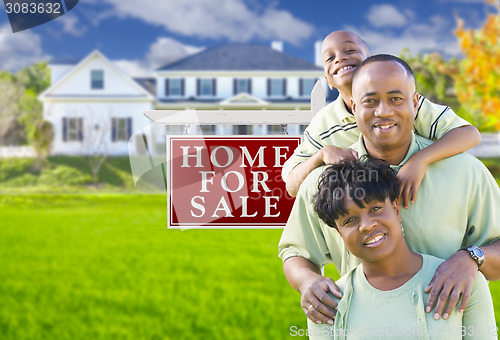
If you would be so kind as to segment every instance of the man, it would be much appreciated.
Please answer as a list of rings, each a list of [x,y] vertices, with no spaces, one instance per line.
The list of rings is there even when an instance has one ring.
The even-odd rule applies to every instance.
[[[462,301],[459,308],[463,312],[467,303],[478,269],[490,280],[500,279],[500,214],[496,210],[500,205],[500,190],[489,172],[481,162],[467,154],[459,154],[429,165],[420,186],[419,195],[413,204],[401,212],[407,243],[412,251],[433,255],[448,260],[439,266],[433,279],[426,290],[430,294],[426,304],[426,312],[430,312],[436,302],[434,317],[447,319],[462,294]],[[366,154],[386,160],[396,170],[402,167],[413,154],[429,146],[432,142],[413,133],[412,128],[419,102],[411,69],[405,62],[398,58],[386,55],[371,56],[358,66],[352,81],[352,110],[361,133],[359,140],[350,147],[361,156]],[[336,232],[320,221],[314,211],[311,199],[317,190],[318,178],[324,168],[320,167],[312,171],[301,185],[290,217],[279,244],[280,256],[284,262],[284,273],[292,286],[302,294],[301,304],[305,313],[312,321],[333,324],[334,314],[325,304],[335,309],[336,303],[327,295],[327,291],[340,298],[341,294],[333,280],[321,275],[321,268],[325,265],[334,262],[341,276],[359,264],[359,259],[348,253],[341,239]]]

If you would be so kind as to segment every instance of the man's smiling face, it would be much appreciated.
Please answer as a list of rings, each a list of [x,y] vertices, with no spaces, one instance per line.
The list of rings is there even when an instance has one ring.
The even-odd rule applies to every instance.
[[[363,41],[356,35],[350,32],[342,31],[336,31],[327,36],[324,40],[322,46],[322,63],[329,86],[330,85],[339,89],[346,88],[350,91],[352,80],[352,72],[361,62],[369,56],[369,52]]]
[[[352,108],[359,128],[363,136],[367,149],[382,150],[386,151],[404,147],[409,144],[416,111],[418,104],[418,95],[415,91],[414,79],[405,69],[402,65],[394,61],[375,61],[362,66],[356,75],[352,87]]]

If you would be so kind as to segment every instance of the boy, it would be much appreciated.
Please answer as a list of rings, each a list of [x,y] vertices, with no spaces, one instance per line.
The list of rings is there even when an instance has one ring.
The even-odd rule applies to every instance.
[[[360,133],[351,110],[350,104],[352,93],[352,76],[355,69],[360,63],[370,55],[367,47],[360,37],[349,31],[334,31],[324,39],[322,46],[322,63],[325,73],[325,77],[331,89],[335,86],[339,92],[338,98],[319,112],[313,119],[304,133],[304,141],[284,165],[282,173],[289,194],[295,197],[302,181],[314,169],[323,164],[337,163],[343,159],[357,159],[356,153],[348,147],[357,141]],[[420,97],[420,105],[415,117],[414,130],[417,134],[436,142],[412,156],[410,160],[401,169],[397,174],[401,184],[400,195],[400,201],[403,207],[407,208],[411,199],[411,203],[415,201],[418,187],[429,164],[465,151],[478,144],[481,138],[477,129],[464,120],[454,114],[451,108],[431,103],[425,97]]]

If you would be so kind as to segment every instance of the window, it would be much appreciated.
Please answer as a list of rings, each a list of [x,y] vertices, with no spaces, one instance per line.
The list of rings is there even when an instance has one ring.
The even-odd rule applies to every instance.
[[[233,79],[233,94],[235,95],[241,93],[246,93],[250,94],[251,92],[251,79],[247,78],[237,78]]]
[[[170,79],[165,79],[165,95],[168,96],[184,96],[184,79],[176,78],[172,78]]]
[[[286,79],[280,78],[270,78],[272,79],[268,79],[268,96],[274,97],[277,96],[281,97],[286,95]]]
[[[317,80],[318,79],[312,78],[305,78],[299,80],[299,95],[302,96],[310,96],[310,95],[315,84]]]
[[[201,79],[197,79],[197,95],[200,96],[215,96],[216,94],[216,79],[214,78],[203,78]]]
[[[113,142],[124,141],[128,141],[132,134],[132,118],[112,118],[112,140]]]
[[[83,118],[69,118],[63,117],[63,142],[79,141],[83,141]]]
[[[91,89],[103,89],[104,87],[104,71],[102,70],[91,70]]]

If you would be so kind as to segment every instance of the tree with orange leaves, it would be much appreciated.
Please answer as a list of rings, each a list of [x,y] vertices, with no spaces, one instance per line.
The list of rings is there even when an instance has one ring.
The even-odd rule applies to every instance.
[[[456,93],[462,105],[461,115],[473,123],[482,130],[500,130],[500,0],[487,0],[491,4],[497,8],[497,14],[489,14],[484,26],[478,30],[464,29],[464,20],[458,19],[458,27],[455,33],[458,37],[461,49],[465,56],[460,65],[460,71],[454,75]]]

